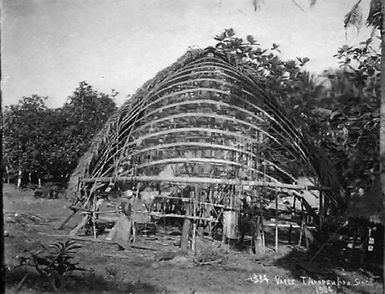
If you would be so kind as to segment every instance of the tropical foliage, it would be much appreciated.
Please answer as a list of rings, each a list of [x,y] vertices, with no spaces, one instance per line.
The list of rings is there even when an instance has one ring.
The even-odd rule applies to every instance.
[[[373,188],[378,183],[379,167],[378,161],[380,116],[379,110],[380,100],[380,64],[381,56],[369,40],[353,47],[345,46],[339,49],[335,56],[340,62],[341,70],[326,71],[321,77],[315,77],[304,71],[302,67],[309,59],[305,57],[294,60],[284,61],[279,55],[279,47],[276,43],[269,49],[262,49],[253,36],[247,36],[246,40],[237,37],[232,29],[228,29],[215,38],[218,42],[216,47],[235,60],[239,69],[246,72],[264,86],[266,90],[274,93],[285,107],[288,116],[292,119],[294,124],[307,137],[327,153],[327,157],[334,162],[338,179],[348,196],[358,195],[375,198],[371,205],[376,210],[379,206],[379,191],[373,192]]]
[[[253,36],[248,35],[245,40],[235,35],[234,29],[225,29],[225,31],[214,38],[218,41],[216,48],[223,51],[234,60],[240,70],[246,73],[257,81],[259,85],[263,86],[267,91],[271,92],[281,100],[279,102],[284,104],[290,101],[291,106],[296,105],[307,98],[309,95],[309,90],[313,91],[312,76],[301,68],[310,60],[306,57],[302,58],[299,57],[295,60],[284,61],[280,56],[281,51],[278,44],[273,43],[270,49],[266,49],[261,47]],[[292,111],[288,107],[286,111]]]
[[[14,175],[20,172],[24,182],[31,182],[37,184],[40,178],[43,182],[52,181],[66,183],[72,170],[76,165],[79,158],[89,146],[90,139],[102,126],[107,119],[116,108],[114,101],[108,95],[96,92],[92,87],[85,82],[81,82],[79,86],[63,107],[56,109],[49,109],[45,104],[46,97],[41,97],[37,95],[22,98],[18,104],[6,107],[3,114],[4,118],[4,151],[3,168],[8,175]]]
[[[56,292],[64,286],[65,278],[70,273],[74,271],[84,271],[83,268],[78,267],[78,263],[73,261],[78,251],[82,246],[73,241],[69,240],[65,242],[58,242],[48,245],[47,247],[41,244],[42,249],[30,251],[26,250],[25,255],[18,257],[20,264],[16,267],[25,266],[34,268],[40,275],[40,276],[48,281]],[[29,274],[28,272],[20,282],[18,286],[19,290],[22,287],[23,283]]]
[[[320,134],[320,145],[327,150],[335,163],[344,186],[351,196],[355,196],[362,205],[361,214],[368,216],[381,216],[381,193],[379,189],[379,156],[380,104],[380,64],[381,58],[379,53],[370,46],[370,42],[363,42],[360,46],[352,47],[343,46],[335,56],[340,60],[343,70],[335,73],[329,78],[330,88],[326,93],[329,106],[330,114],[326,116],[322,122],[323,130]],[[356,208],[356,213],[361,213]]]

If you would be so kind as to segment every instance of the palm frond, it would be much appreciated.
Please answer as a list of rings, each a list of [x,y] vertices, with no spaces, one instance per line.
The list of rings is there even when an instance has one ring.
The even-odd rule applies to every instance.
[[[377,29],[381,29],[382,27],[382,23],[381,4],[381,0],[371,0],[370,5],[370,10],[366,22],[368,26],[372,26]]]
[[[345,29],[350,26],[355,26],[357,29],[358,30],[361,28],[363,20],[363,13],[360,4],[362,0],[359,0],[345,16],[344,23],[344,25]]]

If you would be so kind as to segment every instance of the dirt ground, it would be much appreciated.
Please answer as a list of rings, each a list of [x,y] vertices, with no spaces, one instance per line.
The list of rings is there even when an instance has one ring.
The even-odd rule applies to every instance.
[[[197,265],[193,255],[180,255],[176,244],[180,236],[170,236],[160,227],[156,235],[148,236],[138,235],[136,247],[122,251],[115,244],[103,242],[104,237],[99,237],[100,242],[78,241],[82,246],[76,255],[76,260],[85,272],[75,272],[68,277],[62,291],[66,293],[207,293],[357,293],[382,293],[382,285],[376,277],[365,274],[361,271],[350,271],[328,265],[330,259],[311,263],[307,262],[311,257],[303,249],[282,244],[277,254],[270,247],[264,255],[252,255],[246,251],[240,251],[232,248],[225,261],[204,265]],[[7,268],[6,285],[7,293],[17,293],[17,285],[27,271],[21,267],[14,269],[18,262],[17,256],[28,250],[39,249],[41,244],[48,245],[59,240],[66,240],[68,232],[80,221],[79,216],[74,216],[62,231],[57,229],[60,224],[70,213],[67,200],[34,199],[31,191],[20,191],[12,186],[4,184],[3,191],[5,236],[5,259]],[[19,293],[52,293],[53,289],[32,270],[30,275],[19,289]],[[170,256],[175,258],[164,258]]]

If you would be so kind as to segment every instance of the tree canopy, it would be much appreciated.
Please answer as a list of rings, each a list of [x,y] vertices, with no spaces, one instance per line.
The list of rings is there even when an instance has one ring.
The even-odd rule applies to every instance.
[[[69,98],[63,107],[56,109],[49,109],[45,104],[46,97],[41,97],[37,95],[22,98],[19,103],[5,108],[4,113],[4,154],[3,167],[10,173],[17,171],[22,171],[22,177],[36,183],[38,178],[48,181],[66,182],[72,170],[76,166],[78,159],[88,148],[92,138],[116,108],[115,102],[109,95],[95,91],[92,86],[82,81],[79,86]]]
[[[380,115],[379,111],[380,99],[380,53],[373,47],[371,39],[356,46],[342,46],[334,56],[340,61],[340,70],[325,71],[322,76],[316,77],[303,70],[303,66],[310,60],[304,57],[286,61],[280,57],[279,46],[274,43],[270,49],[263,49],[253,36],[248,36],[244,39],[237,36],[232,28],[226,30],[214,38],[218,41],[216,48],[221,49],[238,64],[238,68],[245,72],[262,84],[267,91],[272,92],[285,107],[287,114],[292,120],[294,125],[310,140],[326,152],[326,156],[335,164],[336,176],[346,192],[347,199],[359,195],[372,198],[372,212],[380,207],[380,193],[375,189],[379,174],[379,160],[378,162]]]

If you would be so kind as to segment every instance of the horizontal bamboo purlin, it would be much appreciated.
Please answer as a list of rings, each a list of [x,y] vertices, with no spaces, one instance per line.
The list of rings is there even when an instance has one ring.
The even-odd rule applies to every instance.
[[[326,168],[322,173],[319,168],[325,161],[318,158],[319,151],[295,127],[273,95],[262,89],[261,85],[239,69],[230,57],[212,48],[205,50],[193,50],[188,52],[175,63],[160,72],[148,82],[111,117],[103,129],[95,138],[90,149],[83,157],[71,178],[69,190],[74,196],[75,206],[81,210],[95,212],[95,202],[111,188],[123,192],[129,189],[135,191],[137,195],[149,190],[164,196],[162,201],[172,201],[176,199],[195,199],[193,204],[182,201],[189,212],[179,216],[190,220],[213,221],[208,215],[215,210],[217,219],[224,208],[239,209],[239,199],[248,196],[259,202],[261,198],[274,198],[277,191],[290,190],[296,198],[305,190],[323,191],[329,204],[337,206],[340,200],[335,188],[331,183],[334,177]],[[295,184],[300,175],[314,179],[315,185]],[[199,213],[195,203],[205,203],[205,209]],[[182,194],[186,192],[187,186],[191,190],[188,196]],[[175,217],[175,212],[162,214]]]
[[[83,178],[79,179],[79,182],[86,183],[109,183],[114,181],[123,183],[132,182],[157,182],[180,183],[205,184],[211,184],[247,186],[251,186],[270,187],[279,189],[300,190],[304,190],[329,191],[330,187],[309,185],[288,184],[276,182],[254,181],[246,181],[238,179],[217,179],[213,178],[191,177],[169,177],[147,176],[133,176],[131,177],[120,177],[116,178],[110,177],[88,178]]]

